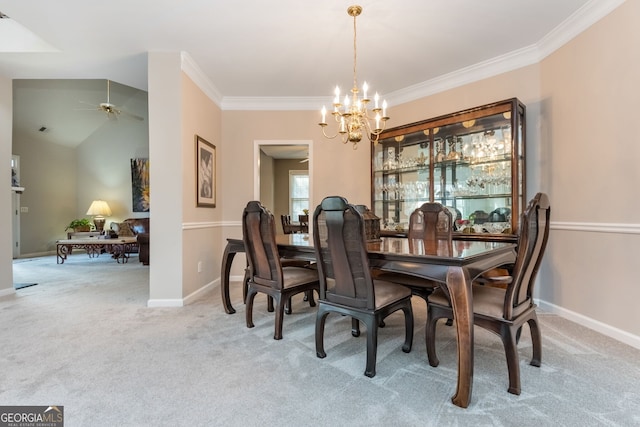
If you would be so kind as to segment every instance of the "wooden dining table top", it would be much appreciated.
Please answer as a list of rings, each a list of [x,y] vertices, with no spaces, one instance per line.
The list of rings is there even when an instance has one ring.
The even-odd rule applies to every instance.
[[[502,254],[506,263],[514,261],[516,244],[508,242],[454,240],[451,245],[444,243],[429,248],[421,239],[410,239],[402,237],[383,237],[378,241],[371,241],[366,244],[371,265],[389,271],[394,271],[411,274],[412,271],[418,276],[444,282],[447,278],[440,274],[429,275],[425,266],[463,266],[467,268],[472,279],[489,269],[481,262],[489,256],[493,257]],[[298,233],[297,234],[277,235],[276,240],[280,254],[284,257],[288,257],[315,260],[315,252],[312,234]]]

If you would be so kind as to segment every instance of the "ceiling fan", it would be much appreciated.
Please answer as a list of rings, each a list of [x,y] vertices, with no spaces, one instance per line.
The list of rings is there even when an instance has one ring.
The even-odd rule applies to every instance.
[[[90,104],[86,102],[80,101],[81,103],[92,106],[92,109],[84,109],[87,110],[91,110],[95,109],[99,111],[105,112],[110,119],[117,119],[118,116],[122,114],[133,119],[143,121],[143,117],[134,114],[126,111],[119,108],[115,105],[110,102],[110,80],[107,80],[107,101],[101,103],[97,105]]]

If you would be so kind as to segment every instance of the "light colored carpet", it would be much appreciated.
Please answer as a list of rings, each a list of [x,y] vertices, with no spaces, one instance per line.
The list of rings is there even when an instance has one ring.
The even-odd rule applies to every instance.
[[[522,395],[509,395],[504,351],[498,338],[476,327],[476,349],[473,397],[469,409],[460,409],[450,402],[456,383],[455,330],[442,324],[438,328],[437,349],[441,364],[436,369],[428,366],[424,344],[425,303],[418,299],[414,302],[416,329],[412,353],[402,353],[403,319],[399,312],[386,319],[387,326],[380,330],[376,378],[365,378],[365,337],[351,338],[349,319],[330,314],[325,330],[326,359],[316,358],[314,338],[315,310],[298,298],[293,303],[294,314],[285,317],[283,341],[272,340],[274,321],[263,297],[256,298],[253,329],[246,328],[239,283],[232,284],[232,298],[237,314],[225,315],[218,290],[183,308],[148,308],[148,269],[133,256],[128,264],[117,264],[107,256],[91,259],[82,253],[74,254],[62,265],[57,265],[54,256],[14,261],[14,281],[39,283],[35,286],[17,290],[15,296],[0,298],[0,405],[64,405],[66,426],[372,426],[621,426],[640,425],[640,351],[556,316],[539,312],[543,337],[542,368],[529,366],[531,351],[528,328],[524,330],[520,346]]]

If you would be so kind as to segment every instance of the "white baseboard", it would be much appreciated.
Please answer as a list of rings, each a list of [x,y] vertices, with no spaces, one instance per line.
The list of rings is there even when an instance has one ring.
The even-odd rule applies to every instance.
[[[220,279],[218,278],[195,291],[185,297],[181,299],[149,299],[147,303],[147,307],[151,308],[172,307],[182,307],[198,299],[203,295],[212,291],[215,286],[219,285]]]
[[[603,334],[607,336],[629,345],[640,350],[640,337],[583,315],[553,304],[538,299],[537,304],[543,311],[555,314]]]
[[[220,282],[220,279],[217,279],[207,284],[201,288],[195,291],[183,299],[185,305],[186,305],[196,300],[205,294],[211,292],[216,284]]]

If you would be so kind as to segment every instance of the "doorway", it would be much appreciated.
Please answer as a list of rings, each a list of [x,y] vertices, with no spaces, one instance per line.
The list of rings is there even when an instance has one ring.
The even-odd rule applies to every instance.
[[[309,178],[309,203],[313,204],[312,184],[313,170],[312,141],[308,140],[255,140],[254,145],[254,171],[254,200],[260,200],[277,217],[281,214],[287,214],[289,210],[281,212],[277,208],[276,195],[281,196],[283,189],[275,188],[274,165],[281,163],[289,163],[289,169],[307,169]],[[288,185],[285,191],[288,195]]]

